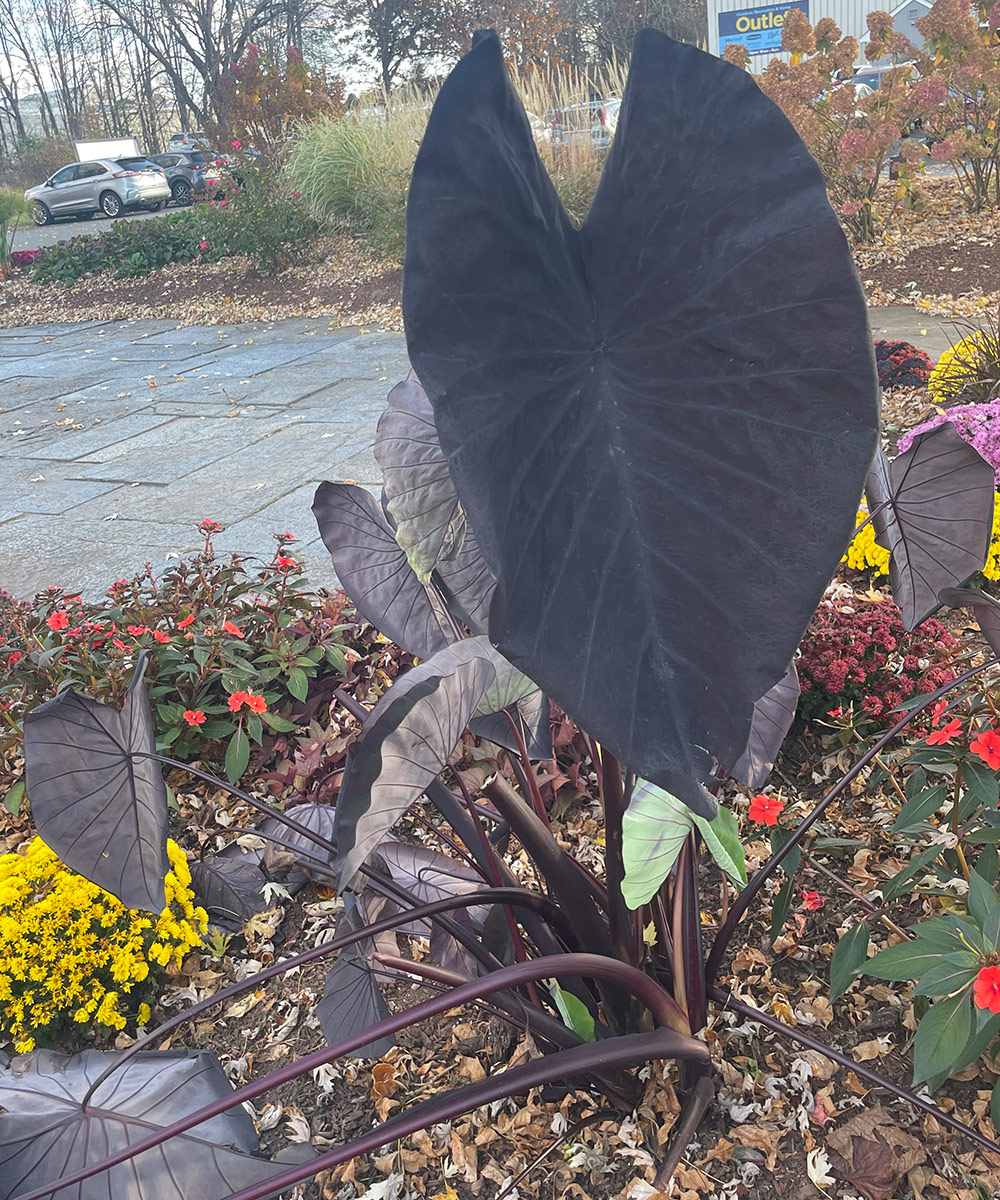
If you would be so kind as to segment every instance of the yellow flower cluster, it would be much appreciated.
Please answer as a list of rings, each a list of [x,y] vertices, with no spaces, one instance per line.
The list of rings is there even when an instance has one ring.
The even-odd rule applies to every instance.
[[[876,542],[873,524],[868,524],[856,534],[841,561],[849,567],[858,570],[870,570],[874,576],[889,575],[889,552]],[[987,561],[982,573],[989,580],[1000,580],[1000,493],[998,493],[994,507],[992,536]],[[868,511],[863,506],[857,513],[857,521],[859,525],[867,519]]]
[[[976,375],[976,365],[981,356],[989,353],[989,345],[985,334],[977,333],[963,339],[943,352],[928,378],[928,386],[934,401],[946,400],[957,394],[968,377]]]
[[[158,978],[170,963],[179,965],[189,950],[201,944],[209,922],[204,909],[194,907],[190,873],[184,853],[173,841],[168,841],[169,870],[165,878],[166,905],[158,918],[148,913],[130,910],[114,897],[66,867],[38,836],[14,853],[0,856],[0,1034],[10,1039],[19,1053],[33,1049],[39,1036],[50,1037],[69,1021],[107,1031],[124,1029],[129,1015],[141,1026],[149,1021]]]

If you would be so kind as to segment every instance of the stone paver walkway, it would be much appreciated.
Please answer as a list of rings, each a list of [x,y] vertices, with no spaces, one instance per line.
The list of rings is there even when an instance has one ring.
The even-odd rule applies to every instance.
[[[199,547],[194,523],[209,516],[227,527],[216,539],[217,550],[269,555],[274,531],[294,532],[312,585],[333,586],[335,578],[309,508],[318,481],[345,478],[375,488],[382,480],[371,449],[387,391],[409,369],[402,335],[329,327],[326,322],[302,318],[266,324],[180,328],[168,321],[62,324],[0,330],[0,587],[25,598],[53,583],[96,599],[113,580],[128,576],[149,560],[155,569]],[[953,340],[952,326],[906,307],[871,310],[873,336],[908,339],[937,357]]]
[[[216,539],[216,550],[270,555],[273,531],[293,531],[311,584],[330,587],[335,579],[309,507],[318,481],[347,478],[372,487],[382,479],[372,452],[376,425],[388,390],[409,368],[402,335],[328,327],[326,320],[293,319],[272,324],[179,328],[167,321],[89,323],[0,329],[0,588],[25,598],[53,583],[96,599],[113,582],[151,562],[156,570],[199,547],[194,523],[209,516],[227,527]]]

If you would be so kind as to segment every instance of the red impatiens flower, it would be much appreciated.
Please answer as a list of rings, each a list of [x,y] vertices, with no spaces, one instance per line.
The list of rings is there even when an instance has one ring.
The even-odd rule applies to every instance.
[[[127,645],[119,638],[116,637],[112,639],[113,644],[118,648],[123,651],[127,651],[128,649]]]
[[[824,899],[818,892],[803,889],[801,894],[804,906],[808,911],[815,911],[822,907],[824,903]]]
[[[161,630],[154,630],[153,635],[157,642],[163,644],[167,644],[171,642],[170,636]]]
[[[832,718],[840,718],[843,714],[843,710],[842,706],[836,708],[831,710],[826,714]]]
[[[979,1008],[986,1009],[993,1013],[1000,1012],[1000,966],[989,966],[981,969],[974,983],[974,1001]]]
[[[763,794],[760,794],[752,798],[749,810],[749,818],[756,823],[771,826],[775,825],[778,817],[784,808],[784,802],[777,798]]]
[[[178,629],[185,629],[195,622],[195,618],[194,614],[189,614],[187,617],[178,622]]]
[[[129,635],[135,637],[139,637],[151,631],[145,625],[130,625],[126,627]]]
[[[943,699],[936,704],[931,711],[931,722],[933,726],[937,726],[941,717],[948,707],[948,701]]]
[[[206,716],[204,712],[200,710],[186,710],[182,716],[189,726],[198,726],[204,724],[206,720]]]
[[[277,536],[281,541],[296,541],[296,536],[292,533],[288,531],[285,531],[275,536]]]
[[[228,698],[228,704],[231,711],[235,713],[240,710],[244,703],[248,701],[249,697],[247,693],[243,691],[236,691]]]
[[[14,651],[7,659],[5,664],[9,667],[12,666],[19,662],[23,656],[22,652],[18,651]]]
[[[971,751],[983,760],[990,768],[995,770],[1000,769],[1000,733],[995,729],[988,729],[980,732],[970,744]]]
[[[275,565],[280,568],[287,569],[294,567],[298,565],[297,561],[293,558],[282,556],[278,556],[275,560]]]
[[[204,534],[214,533],[220,531],[222,527],[220,523],[211,519],[203,519],[198,524],[198,529]]]
[[[65,630],[69,623],[67,614],[63,611],[56,611],[48,617],[46,623],[51,631],[56,631]]]
[[[249,693],[245,697],[247,706],[253,713],[261,714],[267,710],[267,704],[265,698],[261,695],[256,695]]]
[[[241,630],[236,625],[229,621],[225,621],[222,625],[222,631],[241,638],[244,636]]]
[[[935,730],[929,734],[925,740],[928,745],[942,745],[949,744],[961,731],[961,722],[956,718],[949,721],[939,730]]]

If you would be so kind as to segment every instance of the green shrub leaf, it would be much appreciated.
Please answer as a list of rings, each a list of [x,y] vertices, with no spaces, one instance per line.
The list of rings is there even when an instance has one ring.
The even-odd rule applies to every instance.
[[[844,994],[861,971],[866,959],[870,936],[867,924],[863,922],[851,928],[837,943],[831,957],[830,976],[830,1000],[834,1001]]]
[[[968,987],[954,996],[934,1002],[920,1022],[913,1043],[914,1061],[913,1083],[918,1084],[939,1073],[951,1071],[970,1038],[972,1027],[972,1015]]]
[[[244,730],[240,727],[230,740],[226,753],[225,762],[226,777],[230,783],[235,784],[244,773],[249,763],[250,751],[249,741]]]

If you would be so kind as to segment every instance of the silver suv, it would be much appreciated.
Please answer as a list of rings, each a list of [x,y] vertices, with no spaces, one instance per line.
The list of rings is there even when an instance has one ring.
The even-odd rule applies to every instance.
[[[157,212],[171,199],[171,190],[162,168],[145,160],[131,159],[106,159],[70,164],[55,172],[44,184],[28,189],[24,197],[32,205],[32,215],[36,225],[49,225],[55,218],[65,216],[91,218],[99,211],[113,220],[129,210],[140,206]]]

